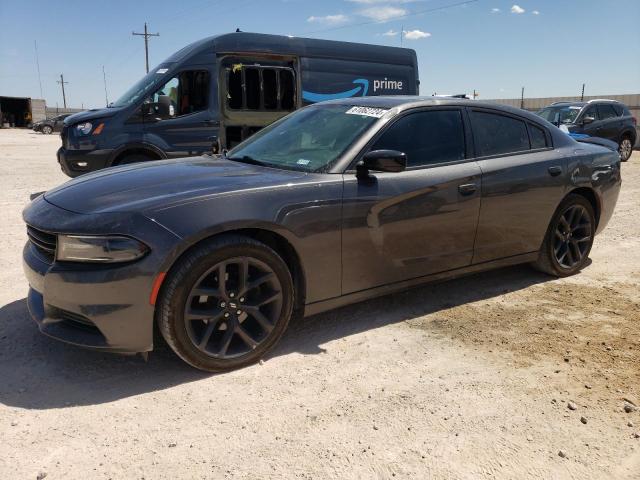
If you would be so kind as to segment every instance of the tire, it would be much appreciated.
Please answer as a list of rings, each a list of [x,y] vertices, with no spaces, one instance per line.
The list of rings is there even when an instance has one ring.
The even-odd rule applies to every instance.
[[[619,149],[620,157],[621,161],[625,162],[631,157],[633,149],[633,144],[630,135],[625,135],[622,139],[619,144]]]
[[[543,272],[556,277],[567,277],[580,271],[586,264],[594,239],[596,224],[594,210],[591,204],[585,197],[575,194],[569,194],[560,204],[551,221],[534,267]],[[570,217],[573,211],[574,217]]]
[[[178,356],[193,367],[210,372],[223,372],[243,367],[256,362],[277,343],[284,333],[292,316],[295,292],[290,271],[280,256],[268,246],[251,238],[238,235],[224,235],[199,245],[184,255],[170,271],[161,289],[156,310],[156,319],[160,332],[167,343]],[[220,272],[225,272],[224,286],[219,283]],[[245,275],[240,275],[244,268]]]
[[[51,134],[53,133],[53,129],[51,126],[47,125],[46,125],[42,127],[41,132],[44,134]]]
[[[115,166],[126,165],[142,162],[153,160],[152,158],[146,155],[137,153],[130,154],[126,154],[122,157],[117,160],[113,165]]]

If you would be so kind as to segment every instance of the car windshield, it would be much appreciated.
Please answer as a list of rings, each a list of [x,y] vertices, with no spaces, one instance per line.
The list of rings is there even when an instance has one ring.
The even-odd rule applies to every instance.
[[[356,107],[349,105],[318,105],[299,110],[255,134],[229,152],[227,158],[232,160],[280,168],[312,172],[326,171],[347,149],[354,141],[374,124],[387,110],[378,108]]]
[[[562,124],[567,124],[574,123],[582,108],[580,105],[564,105],[562,106],[555,106],[547,107],[537,112],[537,115],[558,126]]]
[[[129,105],[151,93],[161,82],[169,68],[164,67],[152,70],[136,83],[117,100],[109,104],[109,107],[120,107]]]

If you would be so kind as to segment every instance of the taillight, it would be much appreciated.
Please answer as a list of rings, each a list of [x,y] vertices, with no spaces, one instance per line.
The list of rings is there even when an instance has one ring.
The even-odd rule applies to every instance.
[[[632,116],[632,121],[634,125],[637,125],[637,120],[635,116],[633,118]]]

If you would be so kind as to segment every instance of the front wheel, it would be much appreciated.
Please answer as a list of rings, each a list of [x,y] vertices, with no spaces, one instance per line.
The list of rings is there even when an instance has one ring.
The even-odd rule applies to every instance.
[[[180,259],[169,274],[161,291],[156,315],[160,331],[167,342],[177,355],[194,367],[211,372],[227,371],[245,366],[257,361],[276,344],[286,329],[292,315],[294,300],[294,288],[291,275],[285,263],[277,253],[266,245],[247,237],[229,234],[199,245]]]
[[[624,137],[621,141],[619,145],[619,152],[621,161],[626,162],[631,156],[633,148],[632,142],[629,137]]]
[[[590,202],[582,196],[570,193],[563,201],[558,208],[550,224],[537,260],[534,266],[538,269],[553,276],[562,277],[573,275],[582,269],[586,263],[594,240],[595,230],[595,217],[593,208]]]

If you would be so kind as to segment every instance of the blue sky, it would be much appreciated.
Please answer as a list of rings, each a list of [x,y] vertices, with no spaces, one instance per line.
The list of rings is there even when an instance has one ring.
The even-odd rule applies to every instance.
[[[40,97],[33,40],[38,43],[43,95],[50,106],[62,105],[62,96],[56,80],[64,72],[69,106],[89,108],[105,105],[102,66],[106,69],[109,99],[114,100],[145,72],[143,38],[131,36],[132,30],[141,31],[146,20],[151,32],[160,32],[160,37],[150,39],[150,62],[153,66],[186,44],[207,36],[236,30],[302,36],[400,46],[400,31],[404,29],[403,44],[417,51],[419,62],[422,94],[470,92],[477,89],[481,98],[519,97],[522,85],[527,96],[579,95],[582,83],[586,83],[586,94],[638,93],[640,89],[640,0],[479,0],[463,5],[432,11],[462,0],[173,0],[114,0],[99,2],[72,0],[58,1],[0,0],[0,95]]]

